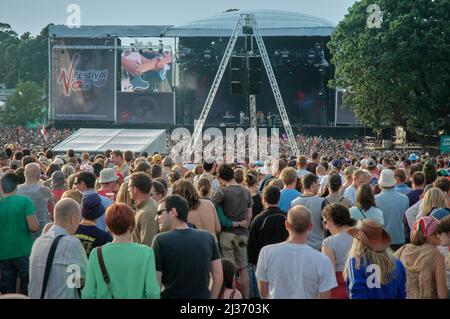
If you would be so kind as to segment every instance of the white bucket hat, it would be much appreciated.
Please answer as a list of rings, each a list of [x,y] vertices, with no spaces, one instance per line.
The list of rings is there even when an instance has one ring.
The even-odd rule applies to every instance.
[[[392,187],[396,185],[396,181],[394,176],[394,172],[392,170],[388,169],[383,169],[380,175],[380,178],[378,184],[382,187]]]
[[[111,183],[109,182],[117,181],[119,178],[115,173],[113,168],[105,168],[107,169],[103,169],[100,173],[100,183]]]

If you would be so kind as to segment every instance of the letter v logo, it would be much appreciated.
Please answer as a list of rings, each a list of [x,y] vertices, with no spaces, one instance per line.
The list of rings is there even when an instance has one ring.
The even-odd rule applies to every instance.
[[[64,92],[66,96],[70,96],[71,92],[71,84],[73,80],[73,74],[75,66],[78,60],[79,56],[78,54],[74,54],[71,62],[69,68],[69,74],[67,77],[67,70],[66,68],[62,68],[60,74],[60,76],[58,81],[59,85],[62,81],[64,86],[65,92]]]

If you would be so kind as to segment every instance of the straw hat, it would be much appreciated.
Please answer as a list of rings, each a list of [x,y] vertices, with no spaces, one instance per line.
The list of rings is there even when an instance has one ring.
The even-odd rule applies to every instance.
[[[347,230],[348,234],[364,243],[367,246],[373,250],[378,252],[383,251],[390,247],[391,239],[388,233],[384,230],[382,225],[378,221],[371,219],[365,219],[360,222],[357,227],[353,227]]]

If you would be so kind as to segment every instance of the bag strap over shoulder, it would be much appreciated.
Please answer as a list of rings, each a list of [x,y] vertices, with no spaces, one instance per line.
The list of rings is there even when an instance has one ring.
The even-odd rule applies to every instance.
[[[49,278],[55,254],[58,244],[60,240],[65,235],[61,234],[63,235],[59,235],[54,239],[49,251],[47,258],[44,275],[43,284],[42,286],[40,299],[44,299],[45,294],[48,283]]]
[[[106,284],[107,288],[111,295],[112,299],[114,299],[114,296],[111,289],[110,284],[110,278],[105,265],[103,256],[102,251],[102,247],[98,247],[97,251],[98,259],[102,274],[104,280]]]

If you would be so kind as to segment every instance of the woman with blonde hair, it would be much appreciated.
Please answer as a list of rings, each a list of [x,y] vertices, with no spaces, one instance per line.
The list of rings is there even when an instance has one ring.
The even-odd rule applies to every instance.
[[[423,216],[428,216],[434,208],[449,208],[446,194],[438,187],[433,187],[428,190],[425,194],[423,199],[420,205],[419,212],[417,219]]]
[[[75,167],[70,164],[66,164],[62,166],[61,170],[64,174],[66,179],[70,176],[77,173]]]
[[[219,234],[221,230],[220,224],[216,209],[213,203],[209,200],[200,198],[193,184],[189,180],[183,179],[179,179],[173,184],[172,191],[172,195],[178,195],[186,199],[189,205],[188,222],[196,226],[197,229],[202,229],[207,231],[214,237],[217,243],[217,234]]]
[[[62,194],[61,199],[68,198],[74,199],[77,203],[81,205],[82,201],[82,193],[75,189],[71,189],[66,191]]]
[[[446,279],[445,264],[445,258],[440,252],[437,247],[440,243],[438,228],[438,221],[434,218],[430,216],[425,216],[416,221],[413,226],[411,232],[411,243],[405,245],[398,250],[395,254],[402,262],[406,268],[407,278],[407,293],[408,299],[446,299],[448,295]]]
[[[74,189],[75,183],[77,176],[77,174],[73,174],[71,175],[66,179],[67,189],[72,190],[70,189]]]
[[[342,195],[346,189],[352,185],[353,181],[353,173],[358,169],[354,166],[348,166],[344,171],[344,183],[342,186],[341,190],[340,191]]]
[[[359,222],[357,227],[353,227],[347,230],[348,234],[354,237],[343,272],[343,279],[346,280],[348,293],[350,299],[406,299],[406,273],[401,261],[395,258],[390,249],[391,240],[389,234],[385,231],[380,223],[372,219],[366,219]]]

